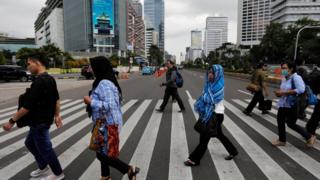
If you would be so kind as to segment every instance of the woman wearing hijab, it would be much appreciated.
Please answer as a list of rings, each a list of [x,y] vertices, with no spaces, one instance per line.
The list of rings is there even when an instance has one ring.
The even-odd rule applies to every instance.
[[[224,107],[223,103],[224,95],[224,76],[223,69],[221,65],[214,65],[209,68],[206,74],[205,86],[201,96],[199,98],[194,105],[195,111],[199,114],[199,118],[204,122],[202,123],[207,123],[211,120],[217,120],[217,137],[228,151],[229,155],[225,157],[225,160],[230,160],[234,158],[239,153],[235,147],[227,137],[223,134],[221,126],[224,119]],[[189,156],[188,160],[183,163],[187,166],[196,166],[200,164],[201,159],[205,153],[210,139],[207,135],[200,134],[200,143],[196,148]]]
[[[107,125],[116,125],[118,128],[118,134],[122,126],[122,120],[121,103],[122,92],[120,87],[116,79],[111,65],[107,58],[101,56],[99,57],[95,57],[90,59],[90,63],[94,74],[95,75],[95,79],[93,83],[92,92],[90,96],[85,96],[84,101],[91,109],[92,118],[94,126],[96,125],[96,121],[102,121],[106,125],[99,128],[99,131],[106,132],[108,131]],[[101,163],[101,180],[111,180],[109,165],[117,169],[123,174],[128,174],[129,179],[131,180],[136,178],[136,174],[139,172],[139,168],[131,166],[123,162],[117,158],[108,158],[108,151],[106,146],[104,146],[97,151],[96,156]],[[108,142],[108,136],[104,136],[103,142]]]

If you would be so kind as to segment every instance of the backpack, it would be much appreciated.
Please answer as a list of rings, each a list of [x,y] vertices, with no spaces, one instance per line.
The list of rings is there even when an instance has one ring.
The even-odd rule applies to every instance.
[[[178,88],[181,88],[183,86],[183,82],[184,82],[181,74],[179,73],[181,72],[176,71],[176,74],[177,76],[175,81]]]
[[[309,74],[308,79],[308,83],[311,89],[314,93],[314,94],[318,95],[316,94],[320,94],[320,71],[317,69],[314,70]]]

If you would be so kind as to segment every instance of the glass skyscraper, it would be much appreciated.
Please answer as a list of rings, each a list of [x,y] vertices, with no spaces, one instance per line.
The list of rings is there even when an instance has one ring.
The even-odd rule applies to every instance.
[[[144,3],[144,16],[145,24],[147,29],[153,28],[155,32],[157,32],[159,37],[158,38],[158,47],[164,52],[165,52],[164,48],[165,44],[164,41],[165,37],[164,28],[165,30],[164,15],[165,17],[164,10],[164,0],[145,0]]]

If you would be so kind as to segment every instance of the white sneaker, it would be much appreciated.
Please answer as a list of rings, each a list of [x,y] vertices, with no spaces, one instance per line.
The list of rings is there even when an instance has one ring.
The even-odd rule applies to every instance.
[[[65,176],[64,175],[62,172],[61,174],[57,176],[53,174],[46,177],[40,180],[63,180]]]
[[[38,169],[34,171],[33,170],[30,174],[31,177],[36,177],[43,176],[48,174],[50,170],[50,169],[48,166],[42,170]]]

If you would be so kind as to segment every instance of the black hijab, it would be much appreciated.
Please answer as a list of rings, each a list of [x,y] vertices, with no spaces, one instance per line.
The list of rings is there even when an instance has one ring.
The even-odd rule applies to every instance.
[[[104,80],[108,80],[112,82],[118,88],[120,99],[121,101],[122,95],[122,91],[115,76],[113,69],[109,60],[105,57],[101,56],[96,56],[98,57],[90,58],[90,64],[95,76],[95,80],[94,80],[92,89],[94,89],[99,85],[100,81]]]

